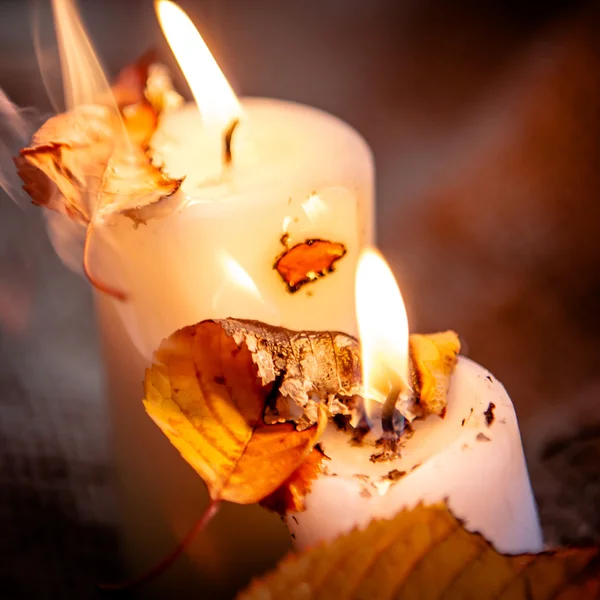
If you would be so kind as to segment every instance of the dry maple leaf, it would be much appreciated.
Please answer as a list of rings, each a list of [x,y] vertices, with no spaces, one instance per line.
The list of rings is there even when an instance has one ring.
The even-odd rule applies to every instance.
[[[88,263],[89,243],[93,226],[104,222],[113,215],[125,214],[138,223],[154,216],[161,216],[175,206],[171,199],[180,186],[182,181],[169,178],[153,165],[146,153],[146,144],[156,129],[160,112],[166,107],[175,105],[174,92],[161,67],[152,67],[145,56],[141,61],[123,72],[113,90],[113,102],[85,105],[51,118],[34,134],[30,147],[22,149],[15,162],[25,190],[31,197],[34,204],[59,212],[88,228],[83,260],[85,273],[96,287],[121,299],[126,298],[123,293],[95,279],[90,272]],[[115,101],[119,111],[113,108]]]
[[[276,490],[305,460],[317,442],[326,423],[326,413],[321,409],[317,425],[300,432],[292,423],[269,425],[263,419],[266,403],[276,388],[275,381],[264,384],[259,375],[251,351],[243,341],[238,342],[224,330],[220,322],[206,321],[196,325],[179,330],[164,342],[155,354],[154,363],[146,374],[144,403],[148,413],[186,460],[198,473],[207,485],[211,498],[245,504],[258,502]]]
[[[394,519],[373,521],[364,531],[356,530],[337,539],[333,543],[285,558],[273,572],[253,582],[249,588],[238,596],[238,600],[281,600],[296,599],[333,600],[368,598],[372,600],[412,600],[416,598],[535,600],[591,600],[600,594],[600,548],[567,549],[541,553],[510,556],[500,554],[479,534],[467,532],[443,503],[401,511]]]

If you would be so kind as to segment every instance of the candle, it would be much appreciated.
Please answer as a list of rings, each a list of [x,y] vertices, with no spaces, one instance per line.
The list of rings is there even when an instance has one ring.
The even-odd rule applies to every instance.
[[[353,129],[335,117],[309,107],[271,99],[242,99],[238,102],[186,15],[172,3],[161,2],[158,9],[163,27],[183,68],[191,56],[195,73],[187,73],[197,102],[163,118],[152,145],[155,160],[162,160],[169,175],[186,178],[179,192],[186,198],[185,207],[165,218],[137,226],[124,216],[100,230],[92,259],[95,274],[126,292],[129,301],[121,302],[98,292],[96,302],[106,359],[123,543],[130,575],[138,574],[171,550],[202,512],[208,501],[203,483],[146,415],[141,402],[141,383],[148,360],[160,341],[180,327],[206,319],[233,316],[259,319],[297,329],[334,329],[356,332],[353,296],[354,275],[360,248],[372,241],[373,165],[369,147]],[[186,557],[151,587],[158,595],[180,590],[229,593],[272,564],[286,550],[287,536],[277,518],[256,507],[225,506],[218,518],[187,551]],[[294,246],[313,240],[323,240],[344,246],[345,254],[333,265],[334,271],[293,291],[274,267],[278,258]],[[224,135],[239,118],[230,141],[230,160],[225,157]]]
[[[420,502],[431,503],[446,500],[450,508],[469,530],[481,532],[499,551],[508,553],[535,552],[542,550],[542,538],[523,453],[516,416],[510,399],[503,387],[487,370],[461,356],[451,379],[444,418],[434,415],[412,421],[412,435],[401,442],[400,457],[388,461],[372,462],[374,447],[351,445],[347,434],[330,424],[320,445],[327,457],[325,474],[317,478],[305,500],[306,511],[287,515],[287,523],[298,548],[303,549],[322,541],[330,541],[355,527],[364,527],[374,518],[390,518],[406,507],[412,507]],[[357,307],[363,359],[363,383],[371,404],[366,407],[375,430],[380,424],[381,405],[377,401],[389,393],[390,370],[404,382],[404,392],[408,390],[408,327],[404,307],[392,275],[381,258],[369,251],[361,259],[357,275]],[[410,418],[408,396],[406,392],[397,405]]]
[[[198,101],[164,117],[152,142],[154,160],[164,163],[165,172],[174,177],[185,177],[180,193],[187,197],[186,207],[165,219],[149,220],[145,226],[135,227],[129,219],[122,217],[102,231],[106,245],[94,268],[99,277],[123,288],[131,301],[114,305],[140,351],[149,358],[164,337],[181,327],[205,318],[230,316],[256,318],[294,328],[337,329],[351,333],[356,331],[352,291],[358,251],[373,235],[373,166],[370,150],[362,138],[347,124],[317,109],[273,99],[248,98],[238,101],[218,69],[194,26],[176,5],[162,0],[158,5],[161,22],[183,68],[193,56],[192,72],[187,74]],[[344,255],[333,266],[334,271],[315,283],[299,285],[293,294],[273,265],[287,249],[318,238],[343,246]],[[235,261],[247,274],[261,294],[260,306],[235,302],[232,306],[231,268]],[[231,140],[231,164],[223,164],[223,137],[229,124],[239,119]],[[207,73],[209,87],[204,84],[203,73]]]

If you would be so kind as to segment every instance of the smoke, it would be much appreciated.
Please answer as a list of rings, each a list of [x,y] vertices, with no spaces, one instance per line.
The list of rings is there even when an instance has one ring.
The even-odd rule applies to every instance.
[[[34,109],[26,109],[20,108],[10,100],[5,92],[0,87],[0,186],[13,200],[19,204],[24,200],[25,196],[21,189],[21,181],[18,175],[13,159],[18,153],[21,148],[27,145],[33,133],[41,123],[42,119]]]

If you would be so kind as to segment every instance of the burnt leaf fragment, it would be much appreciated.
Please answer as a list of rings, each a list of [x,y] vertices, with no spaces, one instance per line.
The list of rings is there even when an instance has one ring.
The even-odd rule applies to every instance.
[[[490,402],[485,412],[484,410],[484,414],[486,421],[487,427],[491,426],[495,418],[494,411],[496,407],[494,403]]]
[[[97,279],[91,272],[89,264],[90,238],[94,227],[105,223],[117,215],[125,215],[139,225],[150,218],[161,218],[179,206],[177,193],[182,181],[170,178],[153,164],[148,154],[148,143],[155,131],[162,112],[177,105],[183,100],[174,90],[165,67],[151,63],[152,56],[147,55],[120,73],[110,95],[99,96],[96,104],[82,105],[51,118],[34,134],[29,147],[22,149],[15,160],[25,190],[31,197],[34,204],[63,214],[85,228],[83,268],[90,282],[98,289],[121,300],[126,298],[126,294]]]
[[[276,259],[274,267],[286,284],[290,293],[296,292],[305,285],[315,281],[334,271],[334,264],[346,255],[347,250],[344,244],[320,239],[309,239],[288,249]]]

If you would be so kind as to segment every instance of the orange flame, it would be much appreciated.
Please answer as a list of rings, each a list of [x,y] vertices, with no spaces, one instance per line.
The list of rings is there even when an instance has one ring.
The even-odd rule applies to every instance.
[[[407,314],[401,294],[392,272],[380,253],[373,249],[368,249],[363,251],[359,259],[356,277],[356,305],[359,336],[361,344],[363,379],[366,400],[383,403],[394,388],[409,389],[409,367],[408,350],[409,332]],[[367,415],[371,405],[367,402]]]
[[[184,74],[205,123],[224,129],[241,116],[241,107],[235,94],[190,18],[177,4],[168,0],[158,0],[155,5],[157,14],[164,34]]]

